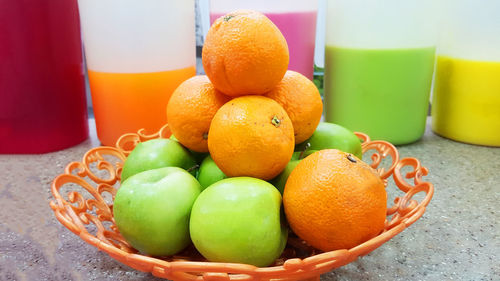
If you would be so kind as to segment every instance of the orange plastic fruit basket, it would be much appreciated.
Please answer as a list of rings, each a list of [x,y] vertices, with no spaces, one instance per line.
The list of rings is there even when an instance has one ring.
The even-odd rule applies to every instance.
[[[130,246],[120,234],[113,219],[113,200],[119,185],[122,166],[127,156],[137,143],[156,138],[168,138],[171,134],[167,124],[154,134],[146,135],[142,129],[137,133],[124,134],[117,142],[116,147],[100,147],[94,148],[85,153],[81,162],[70,162],[64,172],[55,178],[51,186],[54,199],[50,205],[59,221],[66,227],[86,242],[109,254],[113,258],[135,269],[145,272],[149,272],[158,277],[175,280],[297,280],[312,279],[319,280],[319,275],[349,263],[377,248],[412,224],[422,216],[433,195],[434,189],[431,183],[423,181],[422,177],[428,174],[428,170],[415,158],[406,158],[400,159],[397,149],[390,143],[383,141],[371,141],[369,137],[362,133],[355,133],[361,139],[365,160],[372,159],[370,164],[386,182],[391,177],[401,195],[394,198],[394,204],[387,209],[387,217],[384,230],[377,236],[353,248],[326,252],[315,250],[293,234],[289,238],[287,246],[282,256],[271,266],[261,268],[245,264],[207,262],[192,246],[175,256],[159,258],[142,255]],[[416,193],[424,193],[423,199],[419,201],[413,198]],[[402,170],[405,166],[409,171],[403,176]],[[406,182],[404,178],[413,179],[412,183]]]

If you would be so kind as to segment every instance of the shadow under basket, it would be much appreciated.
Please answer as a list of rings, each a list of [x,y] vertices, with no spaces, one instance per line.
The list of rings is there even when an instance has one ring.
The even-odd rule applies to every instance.
[[[138,143],[152,139],[170,137],[171,133],[167,123],[155,134],[147,135],[144,130],[123,135],[117,142],[115,147],[102,146],[91,149],[85,153],[81,162],[72,162],[67,165],[64,172],[55,178],[51,188],[54,198],[50,205],[56,217],[63,225],[82,239],[120,262],[140,271],[149,272],[158,277],[173,280],[211,280],[215,281],[232,280],[319,280],[319,275],[349,263],[374,250],[412,224],[422,216],[433,195],[434,189],[431,183],[422,181],[422,177],[428,174],[428,170],[415,158],[399,158],[399,153],[393,145],[384,141],[373,141],[363,133],[354,133],[361,139],[365,162],[373,167],[384,181],[386,187],[395,186],[393,192],[399,193],[387,209],[387,216],[384,229],[379,235],[353,248],[322,252],[311,247],[291,233],[284,253],[270,267],[257,267],[245,264],[208,262],[200,255],[192,245],[182,252],[174,256],[159,258],[142,255],[130,246],[120,234],[113,219],[113,200],[120,183],[120,177],[123,163],[129,154]],[[394,184],[387,184],[390,177]],[[418,192],[423,195],[414,197]],[[415,197],[422,198],[419,202]],[[403,169],[407,172],[403,175]]]

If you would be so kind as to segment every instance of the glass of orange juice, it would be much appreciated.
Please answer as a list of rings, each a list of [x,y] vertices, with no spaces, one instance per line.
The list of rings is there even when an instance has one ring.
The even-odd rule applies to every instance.
[[[124,133],[135,132],[143,128],[148,132],[154,132],[166,123],[166,107],[171,94],[180,83],[196,74],[196,64],[194,0],[78,0],[88,74],[98,138],[105,145],[114,145],[119,137]]]

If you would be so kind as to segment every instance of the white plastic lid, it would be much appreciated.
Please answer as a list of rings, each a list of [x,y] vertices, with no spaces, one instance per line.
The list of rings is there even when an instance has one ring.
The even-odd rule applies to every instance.
[[[326,45],[356,48],[410,48],[435,46],[436,42],[437,28],[435,13],[436,14],[436,0],[329,0],[327,2]]]
[[[196,62],[194,0],[78,0],[84,44],[88,68],[95,71],[125,73],[153,72],[171,70],[195,66]]]
[[[453,57],[473,60],[490,61],[500,61],[500,0],[446,0],[443,4],[440,38],[437,53]]]
[[[226,13],[238,9],[251,9],[259,11],[263,13],[278,12],[278,13],[285,12],[316,11],[318,6],[318,0],[249,0],[210,0],[210,5],[211,13]]]

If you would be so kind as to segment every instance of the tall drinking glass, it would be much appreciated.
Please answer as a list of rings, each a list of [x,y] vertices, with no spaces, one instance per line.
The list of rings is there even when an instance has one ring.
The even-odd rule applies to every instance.
[[[194,0],[78,0],[79,5],[88,73],[98,137],[104,145],[114,145],[118,137],[123,134],[145,128],[147,132],[154,132],[166,123],[166,107],[171,94],[180,83],[196,74]]]
[[[419,139],[424,133],[434,66],[436,27],[434,14],[433,0],[388,0],[384,1],[374,0],[328,0],[325,58],[325,121],[337,123],[352,130],[365,132],[374,139],[382,139],[397,144],[411,143]]]
[[[442,27],[438,52],[436,75],[432,106],[432,129],[438,134],[454,140],[481,145],[500,146],[500,2],[496,0],[475,1],[471,0],[447,0],[445,4],[442,17]]]
[[[300,73],[312,80],[314,67],[314,55],[316,32],[316,28],[317,8],[318,4],[316,0],[311,1],[295,0],[275,0],[271,1],[265,0],[255,0],[251,1],[241,0],[210,0],[210,22],[212,23],[218,18],[229,12],[239,9],[251,9],[259,11],[265,14],[280,30],[284,36],[287,42],[290,54],[289,69]]]

